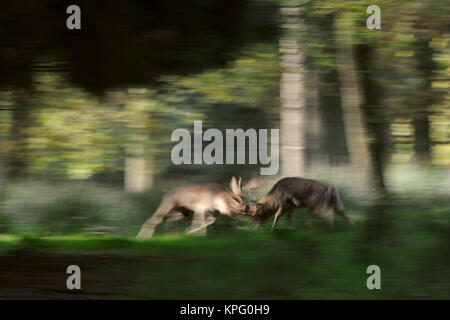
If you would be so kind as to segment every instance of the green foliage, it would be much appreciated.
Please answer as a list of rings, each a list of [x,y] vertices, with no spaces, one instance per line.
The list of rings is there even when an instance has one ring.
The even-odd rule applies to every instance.
[[[44,232],[57,233],[73,233],[86,232],[94,227],[104,220],[104,215],[103,208],[89,200],[81,198],[66,197],[58,200],[46,206],[41,207],[42,212],[39,216],[38,226],[44,230]]]
[[[89,12],[89,17],[83,18],[83,27],[80,33],[71,32],[64,27],[64,14],[67,4],[58,0],[44,0],[37,4],[27,6],[20,2],[5,3],[1,11],[7,16],[17,16],[16,19],[1,18],[0,38],[2,42],[2,49],[0,53],[0,69],[9,76],[0,78],[0,85],[5,86],[32,87],[33,79],[32,69],[25,66],[37,63],[40,67],[59,70],[67,72],[73,84],[100,95],[109,89],[126,86],[158,85],[159,77],[177,74],[195,74],[211,68],[216,68],[235,58],[241,48],[249,43],[270,42],[275,40],[277,35],[277,15],[273,15],[274,2],[268,1],[217,0],[213,2],[206,0],[193,0],[189,2],[178,0],[154,0],[150,2],[135,0],[109,2],[104,0],[92,2],[83,0],[78,3],[83,12]],[[24,44],[27,50],[12,44],[17,42]]]
[[[95,235],[113,234],[118,235],[135,235],[143,221],[152,213],[160,198],[160,194],[139,196],[139,198],[150,198],[152,205],[144,206],[134,197],[128,196],[117,189],[91,185],[87,185],[82,183],[69,185],[28,183],[26,189],[23,184],[10,185],[5,190],[5,198],[2,204],[2,218],[4,218],[4,227],[11,232],[22,234],[64,234],[81,233]]]

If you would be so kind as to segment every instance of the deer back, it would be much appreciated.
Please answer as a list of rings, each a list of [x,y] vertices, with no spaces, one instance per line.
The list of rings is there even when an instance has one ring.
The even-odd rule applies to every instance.
[[[287,209],[291,206],[305,206],[311,209],[318,207],[323,207],[329,205],[331,198],[328,196],[333,189],[331,186],[314,180],[295,177],[290,177],[279,180],[266,195],[264,195],[253,210],[252,215],[263,218],[273,213],[279,208]]]
[[[242,213],[246,210],[247,204],[242,193],[241,179],[237,180],[234,176],[230,183],[231,191],[229,191],[217,184],[210,184],[184,187],[176,189],[167,194],[168,199],[172,202],[174,207],[186,209],[195,212],[214,211],[218,211],[222,214],[227,215],[235,215],[239,213]]]

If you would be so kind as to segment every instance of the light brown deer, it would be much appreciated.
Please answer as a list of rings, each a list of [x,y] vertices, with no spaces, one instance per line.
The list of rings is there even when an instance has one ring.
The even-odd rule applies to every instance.
[[[296,207],[306,207],[316,215],[327,220],[332,226],[334,221],[334,213],[338,214],[350,223],[354,228],[354,222],[346,215],[336,187],[313,180],[295,177],[288,177],[280,180],[275,184],[267,194],[263,196],[257,204],[250,205],[249,210],[249,214],[261,222],[275,213],[274,221],[271,230],[273,230],[279,219],[286,212],[290,223],[292,212]]]
[[[250,180],[243,188],[241,185],[242,180],[232,177],[230,184],[231,192],[216,184],[210,184],[194,186],[181,187],[170,191],[164,195],[159,206],[152,216],[144,223],[137,236],[140,238],[150,238],[153,234],[156,227],[166,219],[173,222],[183,219],[188,215],[193,214],[193,218],[191,226],[187,229],[187,233],[199,232],[205,234],[207,227],[216,220],[210,213],[216,212],[229,217],[234,217],[239,214],[248,211],[248,204],[245,198],[245,193],[249,190],[259,187],[260,184],[257,178]]]

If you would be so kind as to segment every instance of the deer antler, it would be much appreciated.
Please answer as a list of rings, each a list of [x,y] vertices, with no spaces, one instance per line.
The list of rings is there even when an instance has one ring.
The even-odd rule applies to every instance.
[[[246,192],[252,189],[256,189],[260,187],[262,184],[261,179],[258,177],[254,177],[243,187],[243,191]]]

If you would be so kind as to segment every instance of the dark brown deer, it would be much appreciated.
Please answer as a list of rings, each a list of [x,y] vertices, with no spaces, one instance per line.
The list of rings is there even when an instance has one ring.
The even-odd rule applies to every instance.
[[[245,198],[245,193],[249,190],[259,187],[260,184],[258,179],[253,179],[243,187],[241,185],[241,178],[238,180],[233,176],[230,183],[231,192],[216,184],[210,184],[177,188],[165,194],[159,206],[152,216],[144,223],[137,237],[142,238],[150,238],[153,234],[156,227],[166,219],[173,222],[182,219],[193,213],[193,218],[191,226],[186,232],[190,233],[199,232],[206,234],[206,229],[208,225],[214,223],[215,219],[210,213],[216,212],[229,217],[234,217],[239,214],[244,214],[248,209],[248,204]]]
[[[261,221],[274,214],[275,216],[271,230],[273,230],[280,217],[286,212],[290,223],[292,212],[296,207],[306,207],[316,215],[327,220],[332,226],[334,221],[334,213],[337,213],[353,226],[353,221],[346,215],[336,187],[313,180],[295,177],[288,177],[278,181],[267,194],[262,197],[258,203],[250,206],[249,213],[255,218]]]

